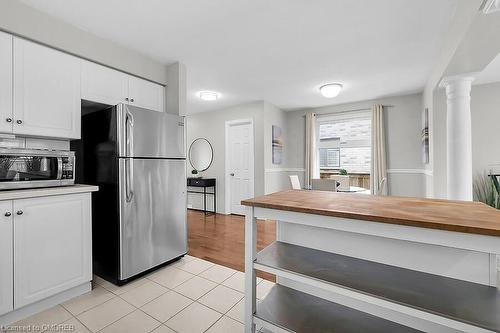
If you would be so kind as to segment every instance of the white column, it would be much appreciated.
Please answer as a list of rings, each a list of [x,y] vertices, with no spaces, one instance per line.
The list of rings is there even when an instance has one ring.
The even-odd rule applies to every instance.
[[[472,156],[471,119],[470,98],[471,84],[474,78],[468,75],[444,78],[440,85],[446,88],[447,104],[447,198],[453,200],[466,200],[470,201],[473,199],[472,180]]]

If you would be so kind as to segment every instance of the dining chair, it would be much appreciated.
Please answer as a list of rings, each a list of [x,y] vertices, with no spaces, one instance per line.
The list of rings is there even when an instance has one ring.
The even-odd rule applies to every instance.
[[[334,179],[312,179],[312,189],[314,190],[325,191],[329,191],[336,192],[338,187],[338,182]]]
[[[341,190],[349,190],[350,186],[350,176],[346,175],[331,175],[330,178],[331,179],[335,180],[340,183],[339,188]]]
[[[300,181],[298,177],[298,175],[289,175],[289,177],[292,189],[297,190],[303,189],[301,187]]]

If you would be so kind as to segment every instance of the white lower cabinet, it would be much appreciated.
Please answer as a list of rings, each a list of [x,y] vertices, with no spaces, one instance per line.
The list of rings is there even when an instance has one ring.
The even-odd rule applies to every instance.
[[[13,231],[14,244],[14,308],[19,308],[80,285],[91,280],[91,211],[90,194],[86,193],[13,200],[14,232]]]
[[[12,238],[13,232],[12,201],[9,200],[5,201],[0,201],[0,278],[0,315],[4,314],[13,310],[13,242]]]

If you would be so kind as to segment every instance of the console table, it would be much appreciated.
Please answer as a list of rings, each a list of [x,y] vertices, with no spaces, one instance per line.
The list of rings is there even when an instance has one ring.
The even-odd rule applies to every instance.
[[[186,191],[189,193],[194,193],[203,194],[203,211],[205,214],[210,213],[216,214],[216,178],[194,178],[190,177],[192,178],[187,178],[187,186],[190,187],[202,188],[203,191],[190,190]],[[206,203],[207,199],[207,195],[213,195],[213,211],[207,211]],[[207,188],[213,188],[213,192],[207,192]]]

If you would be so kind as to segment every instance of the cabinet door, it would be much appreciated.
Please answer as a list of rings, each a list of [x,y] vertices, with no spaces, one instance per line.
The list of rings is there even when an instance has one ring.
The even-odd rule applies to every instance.
[[[12,133],[12,65],[13,67],[12,58],[12,36],[6,33],[0,32],[0,132],[7,133]]]
[[[80,96],[80,59],[47,47],[18,38],[14,38],[14,126],[13,133],[18,134],[62,138],[80,138],[81,105]]]
[[[131,76],[129,76],[129,92],[130,104],[133,105],[151,110],[163,112],[164,110],[164,87],[158,84],[153,83],[142,79]]]
[[[18,308],[53,295],[91,280],[91,220],[90,193],[14,200],[13,209],[15,218],[14,229],[14,307]]]
[[[0,315],[9,312],[13,310],[13,253],[12,224],[13,218],[11,214],[12,210],[12,201],[0,201]]]
[[[106,104],[113,105],[120,103],[128,103],[128,75],[119,71],[87,61],[82,61],[82,83],[81,98],[85,100]]]

